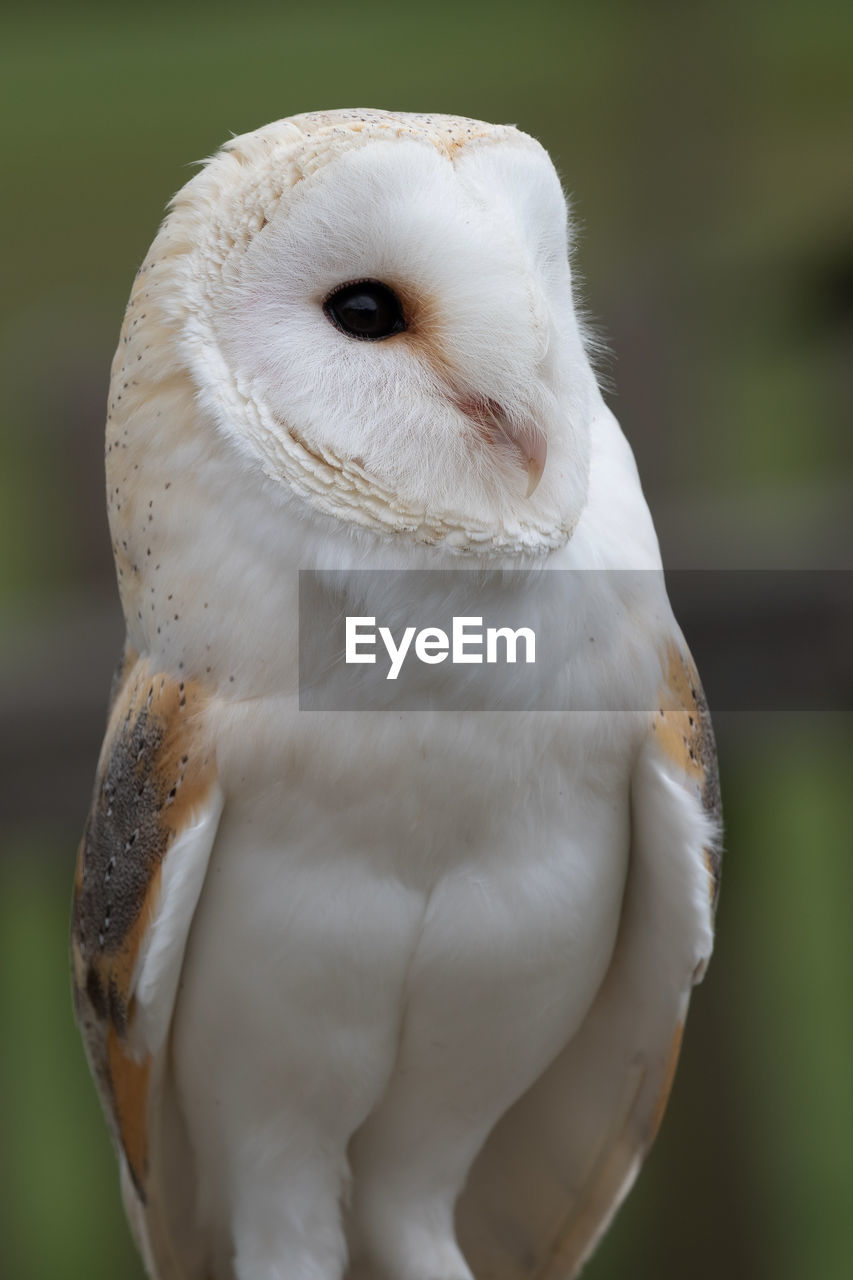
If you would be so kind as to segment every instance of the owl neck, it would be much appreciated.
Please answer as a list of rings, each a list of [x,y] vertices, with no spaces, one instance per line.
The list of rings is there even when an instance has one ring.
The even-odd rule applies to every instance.
[[[112,417],[107,434],[107,490],[117,575],[131,643],[138,651],[150,654],[159,668],[202,678],[212,691],[236,700],[293,694],[298,690],[299,569],[322,569],[344,576],[366,570],[467,569],[491,563],[447,548],[425,546],[341,523],[317,511],[283,484],[267,477],[256,459],[245,455],[200,408],[191,379],[172,375],[128,402],[126,413]],[[609,414],[602,422],[594,448],[589,502],[573,538],[553,556],[494,560],[491,567],[653,568],[659,565],[656,543],[628,446]],[[510,575],[504,587],[508,595],[517,590]],[[401,622],[397,606],[391,622]]]

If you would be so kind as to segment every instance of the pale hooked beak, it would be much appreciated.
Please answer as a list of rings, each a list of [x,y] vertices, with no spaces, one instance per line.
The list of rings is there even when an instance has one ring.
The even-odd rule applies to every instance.
[[[543,431],[534,423],[526,423],[509,438],[515,442],[523,457],[527,472],[527,486],[525,497],[530,498],[538,486],[543,474],[547,458],[547,441]]]
[[[547,459],[547,440],[541,428],[531,419],[518,424],[511,422],[501,405],[492,399],[473,395],[461,396],[453,395],[453,401],[458,410],[473,422],[491,446],[510,450],[514,460],[520,462],[527,474],[527,487],[525,497],[530,498],[540,482]]]

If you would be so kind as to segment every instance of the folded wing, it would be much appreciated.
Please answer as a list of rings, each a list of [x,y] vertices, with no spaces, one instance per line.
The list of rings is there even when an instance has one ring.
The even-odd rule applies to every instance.
[[[549,1069],[500,1122],[478,1158],[457,1210],[458,1236],[477,1280],[569,1280],[579,1272],[627,1192],[658,1129],[674,1075],[691,988],[702,976],[711,952],[720,855],[719,798],[714,742],[706,704],[693,663],[679,636],[662,656],[665,679],[631,782],[632,842],[623,913],[610,970],[580,1031]]]
[[[139,1242],[153,1272],[150,1219],[153,1118],[164,1056],[189,929],[200,894],[223,803],[205,730],[206,693],[200,685],[154,670],[149,660],[129,653],[115,692],[89,816],[78,856],[72,922],[72,953],[75,1005],[90,1063],[122,1162],[126,1204]]]

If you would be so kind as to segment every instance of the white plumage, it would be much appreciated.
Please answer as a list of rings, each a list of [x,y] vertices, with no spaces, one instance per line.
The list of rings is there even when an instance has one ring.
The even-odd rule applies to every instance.
[[[395,1280],[555,1280],[576,1274],[634,1175],[664,1109],[691,985],[710,955],[718,834],[713,743],[701,689],[664,594],[657,544],[629,448],[599,394],[572,301],[565,201],[546,152],[520,131],[453,118],[352,111],[297,116],[232,141],[178,194],[134,286],[113,370],[106,444],[110,518],[128,637],[78,869],[72,942],[78,1014],[120,1154],[127,1209],[151,1276],[164,1280],[336,1280],[345,1273]],[[619,573],[574,574],[569,591],[538,593],[536,625],[557,628],[565,648],[554,700],[587,710],[310,712],[298,710],[297,570],[335,569],[356,613],[365,608],[350,570],[432,568],[648,570],[641,594]],[[458,673],[449,664],[429,668],[443,697],[451,696]],[[448,606],[467,613],[462,584]],[[494,577],[495,599],[516,579]]]

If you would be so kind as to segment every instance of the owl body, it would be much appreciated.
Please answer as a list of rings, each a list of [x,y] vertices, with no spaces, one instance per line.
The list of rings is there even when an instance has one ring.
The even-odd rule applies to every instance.
[[[588,1009],[612,954],[627,866],[628,806],[588,805],[559,842],[531,850],[522,867],[514,851],[530,847],[529,818],[520,802],[525,775],[550,789],[555,807],[568,753],[556,742],[518,759],[517,727],[508,720],[473,733],[465,726],[379,727],[379,748],[362,774],[350,766],[359,741],[331,753],[320,744],[329,773],[323,784],[312,787],[300,770],[281,768],[275,787],[300,794],[283,824],[280,803],[247,800],[221,828],[184,967],[173,1041],[174,1081],[200,1185],[203,1236],[232,1216],[235,1237],[219,1261],[225,1275],[231,1246],[249,1271],[304,1252],[303,1270],[336,1275],[348,1249],[338,1205],[350,1187],[350,1253],[364,1252],[390,1272],[412,1258],[445,1274],[466,1274],[453,1246],[452,1212],[475,1155],[498,1119],[564,1046]],[[504,792],[503,804],[460,795],[457,778],[474,753],[486,784]],[[379,785],[385,798],[379,821],[361,800]],[[329,802],[328,778],[340,778],[345,764],[348,794]],[[247,1196],[235,1215],[233,1183]],[[605,757],[613,779],[627,771]],[[396,1230],[386,1230],[383,1219],[393,1208]],[[563,781],[563,803],[578,799]],[[298,754],[315,747],[301,739]],[[516,755],[510,777],[504,761]],[[424,781],[410,784],[412,768]]]
[[[629,447],[598,393],[573,307],[564,197],[544,151],[518,131],[448,118],[333,111],[284,121],[232,142],[179,195],[136,281],[114,366],[107,434],[107,481],[114,551],[129,634],[78,867],[72,944],[78,1016],[119,1152],[127,1211],[151,1276],[163,1280],[337,1280],[345,1274],[419,1280],[575,1275],[631,1181],[661,1117],[690,989],[710,955],[718,840],[713,743],[699,684],[665,596],[657,544]],[[298,569],[331,570],[348,613],[399,607],[375,570],[486,570],[493,604],[520,591],[518,575],[568,570],[566,589],[531,594],[529,624],[563,637],[551,709],[450,710],[469,673],[448,663],[429,671],[435,697],[420,710],[315,711],[300,709]],[[465,575],[447,575],[444,604],[451,613],[469,612]],[[343,673],[333,666],[323,675],[333,704]]]

